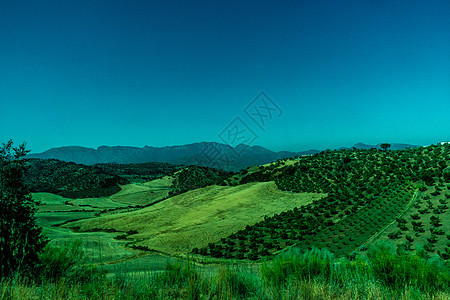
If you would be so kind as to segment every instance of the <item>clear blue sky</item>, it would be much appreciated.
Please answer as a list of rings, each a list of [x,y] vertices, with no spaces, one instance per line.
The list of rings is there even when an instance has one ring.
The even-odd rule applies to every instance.
[[[353,145],[357,143],[399,142],[417,144],[428,144],[450,139],[450,1],[397,1],[393,0],[339,1],[39,1],[10,1],[0,0],[0,142],[13,138],[16,142],[26,141],[33,152],[40,152],[52,147],[68,145],[95,147],[102,145],[158,146],[175,145],[204,141],[221,141],[219,134],[238,116],[259,137],[252,143],[276,150],[291,150],[322,149]],[[245,114],[244,109],[262,91],[266,92],[283,113],[265,121],[264,132]]]

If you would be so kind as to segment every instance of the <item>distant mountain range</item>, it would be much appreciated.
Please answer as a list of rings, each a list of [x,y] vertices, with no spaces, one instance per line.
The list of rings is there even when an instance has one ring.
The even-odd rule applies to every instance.
[[[300,152],[291,152],[285,151],[279,152],[275,152],[259,146],[247,146],[242,144],[234,147],[224,144],[212,142],[203,142],[177,146],[159,147],[154,147],[146,146],[141,148],[137,147],[121,146],[101,146],[96,149],[76,146],[70,146],[53,148],[41,153],[29,154],[26,158],[56,159],[88,165],[99,163],[133,163],[156,162],[162,162],[181,165],[196,165],[212,167],[233,171],[237,171],[252,165],[256,165],[268,163],[279,159],[291,157],[299,155],[309,155],[321,152],[317,150],[311,150]]]
[[[237,171],[249,166],[265,164],[279,159],[297,156],[310,155],[321,152],[318,150],[311,150],[299,152],[291,152],[287,151],[275,152],[259,146],[249,146],[241,144],[235,147],[224,144],[212,142],[203,142],[177,146],[157,147],[145,146],[141,148],[137,147],[121,146],[101,146],[96,149],[77,146],[70,146],[53,148],[41,153],[28,154],[28,158],[54,159],[88,165],[100,163],[129,163],[162,162],[181,165],[195,165],[219,168],[231,171]],[[395,150],[408,148],[417,146],[402,144],[392,144],[390,149]],[[380,144],[376,145],[367,145],[360,143],[353,146],[360,149],[379,148]]]

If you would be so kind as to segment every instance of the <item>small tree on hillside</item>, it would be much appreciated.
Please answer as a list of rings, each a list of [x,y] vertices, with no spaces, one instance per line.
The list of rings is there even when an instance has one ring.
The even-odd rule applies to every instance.
[[[25,148],[25,143],[16,148],[12,147],[14,142],[10,141],[0,147],[0,278],[7,276],[19,271],[24,273],[28,273],[34,269],[38,262],[38,253],[42,250],[46,243],[46,241],[42,234],[42,228],[36,225],[35,215],[37,203],[32,198],[28,190],[23,181],[23,176],[26,170],[24,157],[28,151]]]
[[[386,150],[391,147],[391,144],[387,143],[384,143],[379,146],[384,150]]]

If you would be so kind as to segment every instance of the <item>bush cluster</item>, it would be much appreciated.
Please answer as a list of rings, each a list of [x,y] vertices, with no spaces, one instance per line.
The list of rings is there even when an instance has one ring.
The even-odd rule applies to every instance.
[[[179,171],[174,174],[174,180],[172,186],[173,190],[170,195],[174,195],[182,193],[191,190],[204,187],[211,185],[224,185],[226,179],[233,175],[233,173],[218,169],[208,167],[194,166],[189,166]]]

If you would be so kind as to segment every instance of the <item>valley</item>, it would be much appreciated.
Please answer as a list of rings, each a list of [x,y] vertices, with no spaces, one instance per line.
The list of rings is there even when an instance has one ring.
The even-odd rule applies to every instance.
[[[375,253],[395,253],[395,260],[410,259],[418,263],[437,264],[446,271],[450,252],[449,204],[450,192],[450,144],[443,144],[402,150],[352,149],[329,150],[313,155],[286,158],[262,165],[251,166],[238,172],[231,172],[200,166],[181,166],[154,164],[109,164],[92,167],[52,160],[29,160],[33,172],[29,179],[34,190],[31,197],[41,203],[36,214],[37,222],[55,249],[64,249],[79,241],[84,258],[79,264],[86,267],[92,266],[108,278],[152,278],[172,272],[198,272],[207,278],[215,278],[224,272],[237,272],[246,276],[258,276],[256,280],[262,284],[268,268],[287,268],[296,258],[286,258],[295,253],[296,257],[324,259],[338,266],[343,262],[348,265],[343,271],[347,276],[361,276],[349,273],[357,264],[366,278],[377,278],[369,270],[372,266]],[[377,288],[379,283],[363,282]],[[439,280],[447,280],[440,270]],[[277,267],[279,259],[284,261]]]
[[[109,265],[126,262],[127,265],[139,265],[129,260],[134,259],[143,260],[153,267],[149,269],[140,265],[141,270],[157,269],[163,267],[169,255],[185,257],[195,248],[204,247],[250,225],[263,220],[265,216],[275,214],[311,203],[325,195],[312,193],[293,193],[280,191],[273,182],[251,183],[235,187],[213,186],[197,189],[166,199],[174,177],[168,176],[145,183],[123,185],[119,192],[108,197],[96,198],[70,199],[48,193],[36,193],[32,196],[42,203],[37,214],[38,224],[44,227],[44,233],[56,244],[80,238],[90,262],[102,265]],[[161,263],[155,266],[154,258]],[[110,265],[107,270],[114,269]]]

